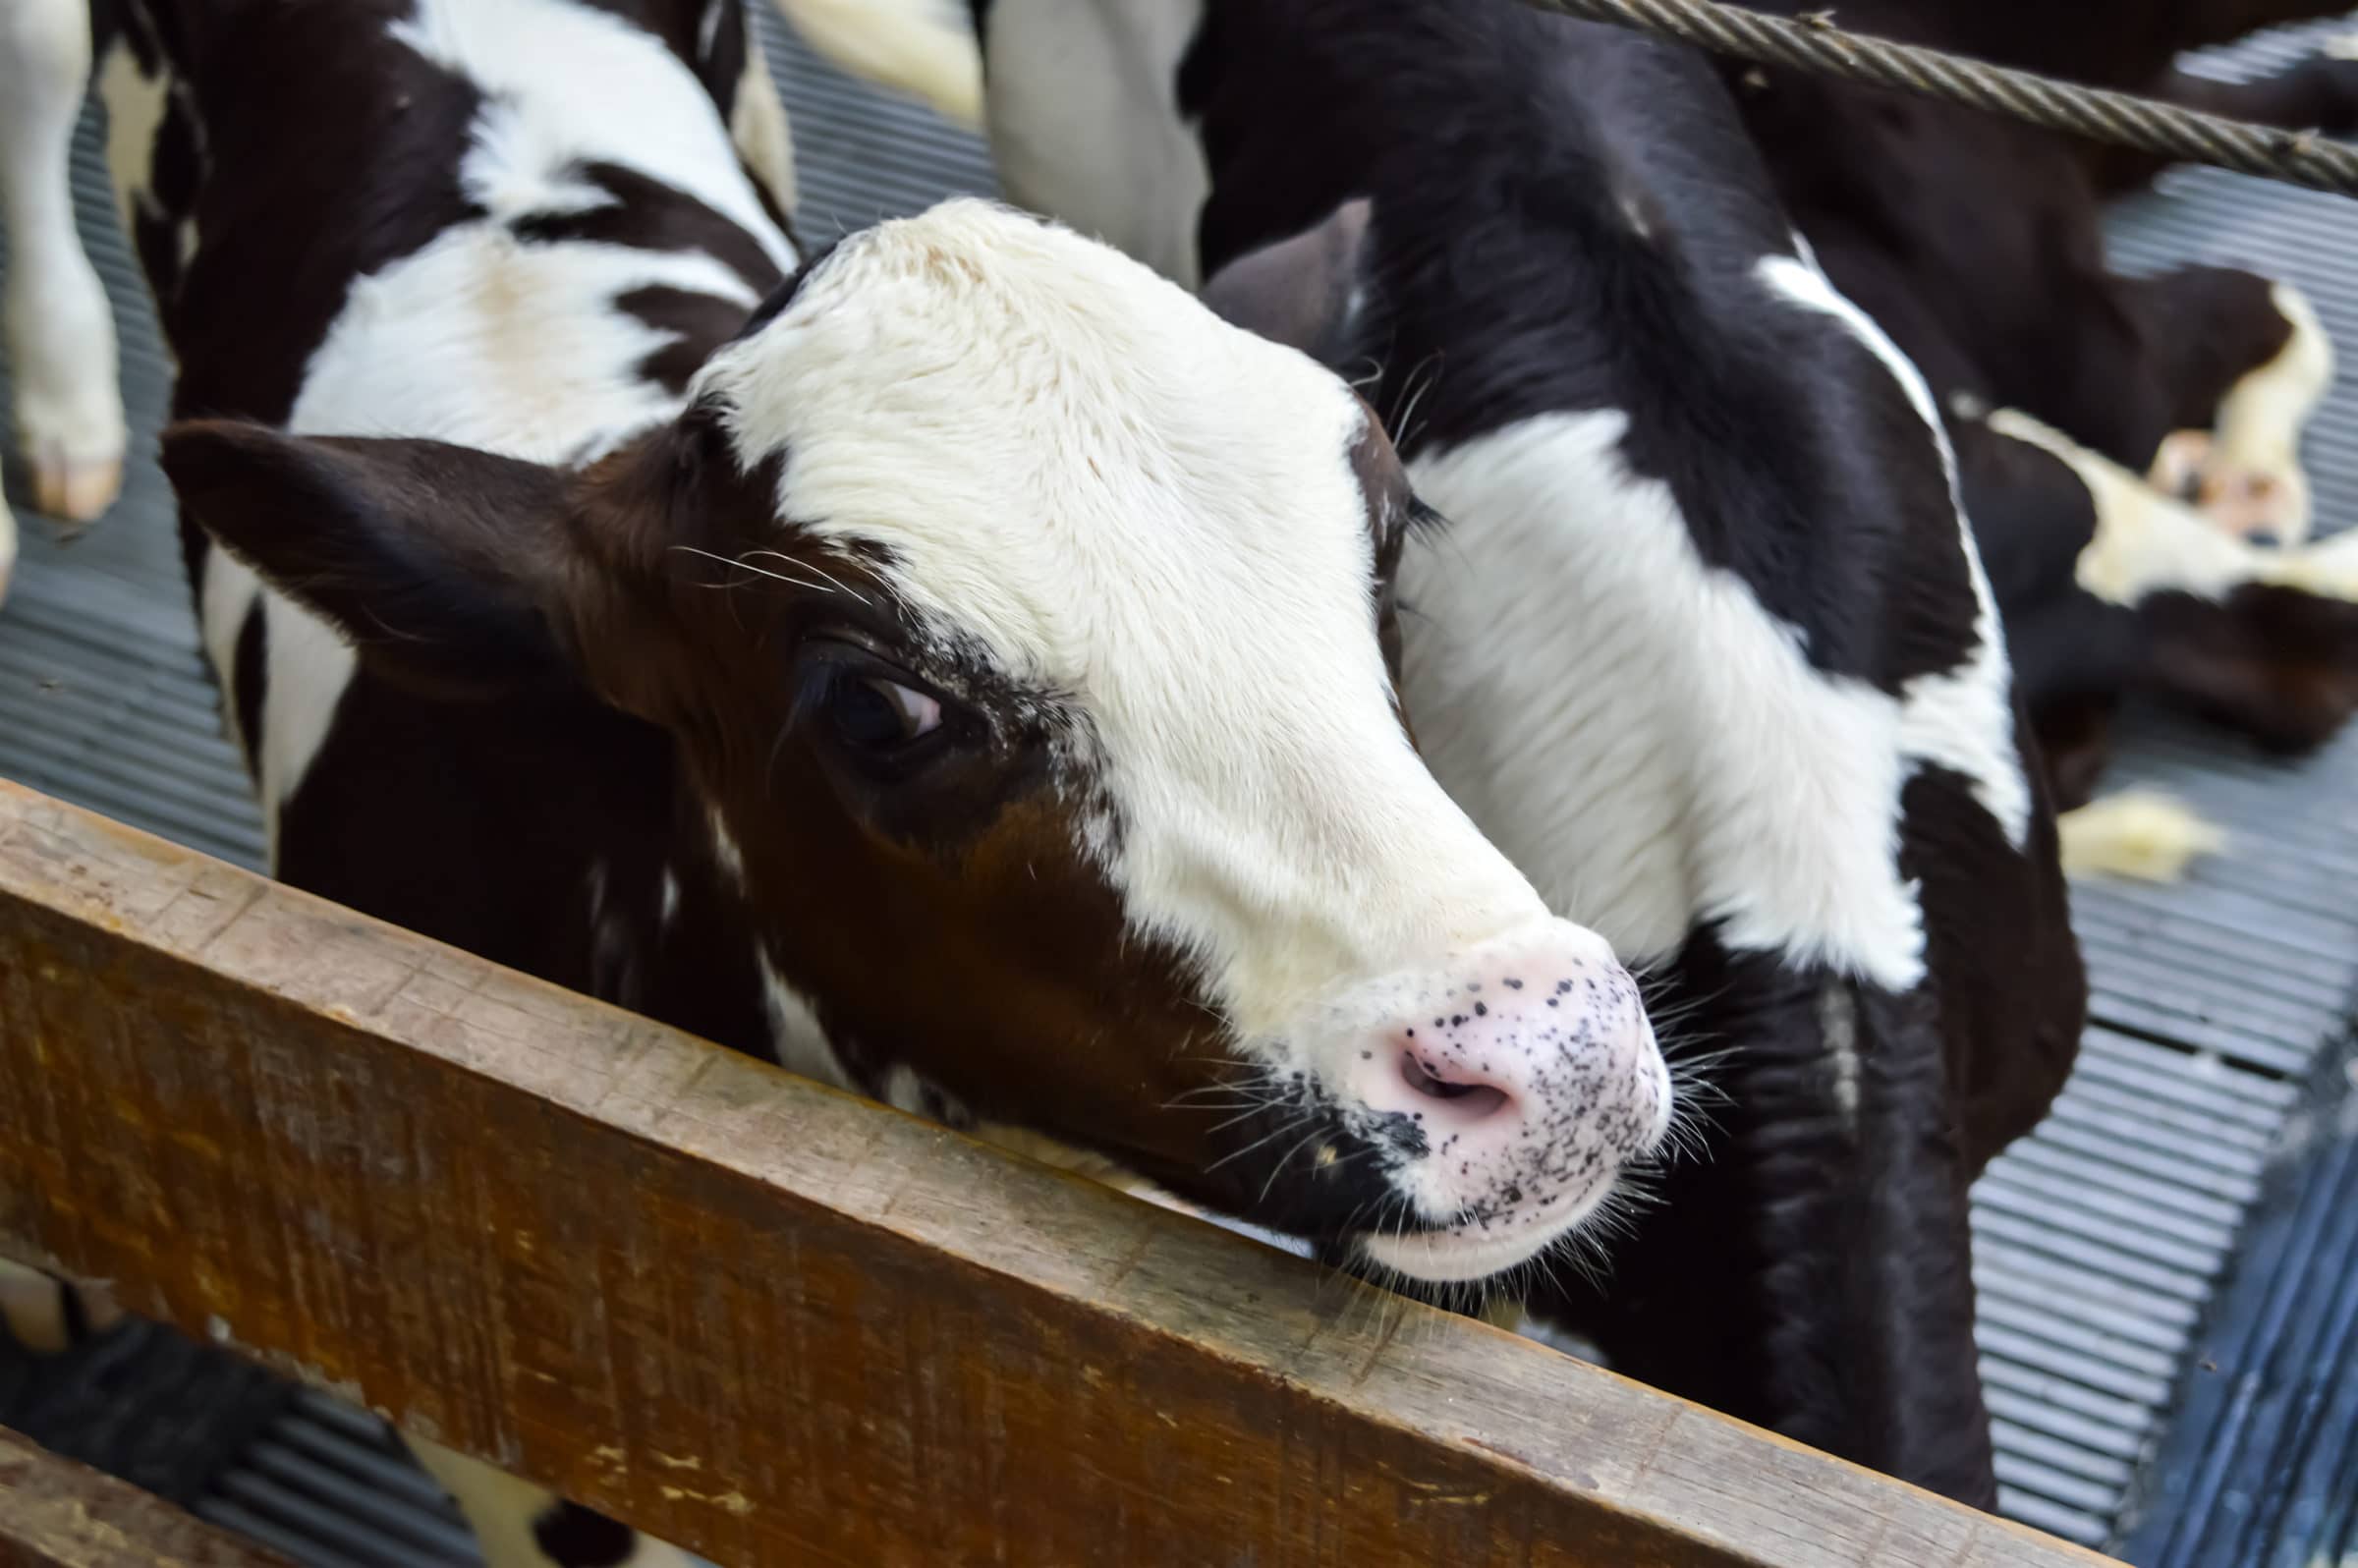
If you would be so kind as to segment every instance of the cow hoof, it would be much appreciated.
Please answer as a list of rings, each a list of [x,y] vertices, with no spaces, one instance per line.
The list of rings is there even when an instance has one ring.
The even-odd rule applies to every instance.
[[[33,505],[41,513],[71,524],[87,524],[101,517],[121,494],[125,465],[122,453],[90,457],[73,457],[60,443],[46,442],[26,455],[30,466]]]
[[[2157,489],[2188,505],[2222,532],[2264,549],[2298,543],[2306,538],[2310,528],[2308,483],[2297,464],[2284,466],[2244,465],[2218,459],[2215,439],[2209,431],[2180,430],[2164,439],[2149,472],[2149,482]]]

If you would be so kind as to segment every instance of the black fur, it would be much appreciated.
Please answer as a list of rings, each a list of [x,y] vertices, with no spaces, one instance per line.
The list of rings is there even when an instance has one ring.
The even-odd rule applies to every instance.
[[[1409,458],[1542,413],[1615,408],[1629,415],[1625,460],[1672,489],[1704,560],[1739,576],[1771,613],[1803,631],[1815,666],[1894,692],[1913,676],[1955,667],[1972,651],[1973,601],[1938,456],[1884,365],[1829,317],[1770,306],[1754,271],[1765,257],[1794,255],[1791,228],[1725,95],[1704,62],[1682,49],[1495,2],[1439,8],[1398,0],[1303,0],[1283,5],[1215,4],[1181,75],[1181,110],[1199,115],[1214,180],[1200,231],[1205,271],[1315,222],[1350,196],[1375,197],[1371,296],[1358,349],[1382,377],[1370,394]]]

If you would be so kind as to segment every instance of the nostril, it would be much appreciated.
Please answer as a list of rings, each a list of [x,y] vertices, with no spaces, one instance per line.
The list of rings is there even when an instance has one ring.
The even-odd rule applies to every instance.
[[[1401,1076],[1410,1089],[1419,1094],[1451,1103],[1454,1116],[1470,1120],[1486,1117],[1508,1104],[1509,1095],[1488,1084],[1457,1082],[1437,1077],[1412,1054],[1404,1053],[1401,1059]]]
[[[2246,542],[2256,548],[2273,549],[2281,547],[2281,537],[2272,529],[2263,528],[2250,531],[2246,536]]]
[[[1458,1098],[1481,1086],[1449,1083],[1433,1076],[1411,1055],[1404,1055],[1402,1066],[1403,1076],[1411,1088],[1422,1093],[1444,1099]]]

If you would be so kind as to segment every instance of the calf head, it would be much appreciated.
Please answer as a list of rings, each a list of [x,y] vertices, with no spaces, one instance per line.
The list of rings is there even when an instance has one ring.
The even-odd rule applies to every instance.
[[[988,204],[959,201],[854,236],[814,261],[701,370],[683,416],[586,472],[565,473],[430,442],[295,438],[250,426],[184,424],[167,435],[165,464],[192,514],[280,588],[334,622],[386,676],[451,694],[543,686],[555,701],[590,697],[665,728],[700,806],[685,863],[737,889],[778,1009],[815,1012],[828,1050],[796,1064],[870,1091],[1079,1144],[1198,1203],[1371,1255],[1421,1279],[1479,1279],[1520,1262],[1580,1222],[1665,1127],[1668,1086],[1633,982],[1598,936],[1557,920],[1427,774],[1402,722],[1383,649],[1390,562],[1419,509],[1382,430],[1347,387],[1300,354],[1239,327],[1109,249]],[[1273,330],[1349,292],[1287,272],[1348,265],[1351,247],[1317,243],[1256,259],[1232,284],[1231,312]]]

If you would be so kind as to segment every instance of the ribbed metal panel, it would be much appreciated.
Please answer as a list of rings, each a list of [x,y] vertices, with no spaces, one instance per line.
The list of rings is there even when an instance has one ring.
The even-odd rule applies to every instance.
[[[2127,1499],[2191,1376],[2194,1423],[2134,1548],[2146,1568],[2275,1568],[2352,1549],[2358,1391],[2347,1313],[2270,1341],[2304,1293],[2358,1294],[2318,1216],[2358,1206],[2330,1160],[2297,1187],[2273,1171],[2358,984],[2358,735],[2299,767],[2248,756],[2198,727],[2151,717],[2137,725],[2113,781],[2170,788],[2231,829],[2233,847],[2178,888],[2081,887],[2075,912],[2099,994],[2081,1067],[2051,1120],[1995,1165],[1975,1196],[1981,1337],[2006,1510],[2025,1521],[2094,1544],[2115,1540]],[[168,372],[131,260],[115,234],[95,126],[84,126],[75,157],[86,241],[117,301],[138,447],[124,505],[81,539],[59,543],[18,499],[28,538],[18,593],[0,616],[0,771],[233,860],[257,865],[261,838],[197,660],[165,487],[150,459]],[[446,1501],[368,1415],[307,1394],[218,1471],[198,1509],[316,1568],[458,1568],[477,1560]],[[793,114],[807,241],[993,184],[982,147],[922,112],[847,84],[779,33],[762,11],[770,60]],[[2301,283],[2339,343],[2358,346],[2358,205],[2210,172],[2179,172],[2117,215],[2116,253],[2133,270],[2196,259],[2243,264]],[[2322,518],[2358,520],[2358,384],[2345,385],[2314,427],[2310,451]],[[2256,1212],[2270,1252],[2245,1289],[2277,1306],[2213,1324],[2220,1283]],[[2205,63],[2226,72],[2274,68],[2309,48],[2315,29],[2260,39]],[[2279,1372],[2222,1397],[2200,1364],[2240,1358]],[[2271,1506],[2243,1479],[2257,1453],[2283,1477]],[[159,1380],[181,1376],[179,1351],[154,1359]],[[2295,1354],[2319,1370],[2294,1377],[2278,1365]]]

